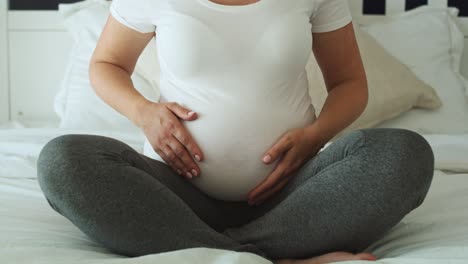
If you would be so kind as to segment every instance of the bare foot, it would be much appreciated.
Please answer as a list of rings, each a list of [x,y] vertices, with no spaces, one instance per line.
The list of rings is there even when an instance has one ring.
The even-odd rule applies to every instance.
[[[378,258],[370,253],[365,253],[353,254],[348,252],[340,251],[336,251],[338,252],[333,252],[318,256],[307,259],[283,259],[275,261],[274,264],[322,264],[336,262],[352,260],[365,260],[374,261]]]

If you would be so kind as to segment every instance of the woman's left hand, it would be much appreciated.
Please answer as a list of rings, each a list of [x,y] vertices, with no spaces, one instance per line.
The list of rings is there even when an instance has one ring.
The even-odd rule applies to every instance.
[[[280,159],[275,167],[268,177],[248,193],[248,201],[249,205],[258,205],[277,192],[290,180],[292,172],[296,171],[299,168],[307,161],[317,154],[318,151],[326,144],[314,134],[311,126],[308,127],[296,128],[290,130],[283,134],[280,138],[265,154],[262,158],[264,163],[269,164],[279,158]]]

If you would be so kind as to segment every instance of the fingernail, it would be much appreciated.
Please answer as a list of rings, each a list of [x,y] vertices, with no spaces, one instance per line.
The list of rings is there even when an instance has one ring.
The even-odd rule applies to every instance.
[[[192,171],[193,175],[197,176],[198,174],[196,170],[194,169],[190,170]]]
[[[181,175],[182,173],[183,172],[179,169],[177,169],[178,174]]]
[[[201,160],[199,155],[195,155],[196,160],[200,161]]]
[[[192,174],[189,172],[186,173],[187,177],[192,178]]]
[[[195,112],[192,111],[188,112],[188,114],[189,116],[195,114],[193,113]]]
[[[263,159],[264,162],[270,162],[271,158],[271,156],[270,155],[266,155]]]

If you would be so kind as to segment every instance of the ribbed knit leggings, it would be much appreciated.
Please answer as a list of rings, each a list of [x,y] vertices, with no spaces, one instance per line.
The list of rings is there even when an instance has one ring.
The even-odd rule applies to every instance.
[[[244,202],[232,202],[217,200],[206,195],[164,163],[140,154],[123,142],[105,136],[73,134],[58,136],[47,143],[41,151],[38,161],[38,181],[47,200],[53,209],[68,219],[88,236],[114,253],[129,256],[138,256],[197,247],[214,248],[254,253],[270,260],[285,258],[306,258],[334,251],[346,251],[358,253],[383,236],[407,214],[422,203],[432,182],[434,166],[434,154],[428,142],[418,133],[404,129],[384,128],[372,128],[352,131],[343,135],[308,161],[295,172],[295,176],[277,193],[258,206],[251,206]]]

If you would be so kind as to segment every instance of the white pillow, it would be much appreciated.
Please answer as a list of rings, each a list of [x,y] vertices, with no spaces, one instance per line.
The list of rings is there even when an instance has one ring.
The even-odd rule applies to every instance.
[[[443,106],[435,111],[429,111],[422,109],[413,109],[398,117],[381,124],[377,127],[389,127],[406,128],[422,133],[444,133],[449,134],[468,133],[468,105],[464,96],[464,91],[468,88],[468,84],[459,71],[464,45],[464,36],[455,22],[459,10],[455,8],[443,8],[423,6],[407,12],[386,17],[380,22],[363,27],[372,36],[394,56],[409,67],[419,78],[434,87],[442,101]]]
[[[54,109],[61,119],[60,124],[60,128],[88,128],[95,129],[129,131],[136,132],[143,136],[143,132],[126,117],[115,110],[99,98],[91,86],[89,79],[89,62],[105,23],[108,17],[110,2],[103,0],[89,0],[71,4],[59,4],[59,13],[63,17],[66,30],[71,33],[75,41],[74,45],[71,51],[70,57],[60,91],[56,94],[54,105]],[[148,80],[144,78],[145,74],[138,70],[142,66],[137,66],[135,72],[132,76],[132,80],[135,87],[142,95],[152,101],[158,101],[158,89],[155,88],[152,80]]]
[[[363,113],[350,125],[338,134],[332,139],[336,139],[346,132],[358,129],[373,127],[382,122],[400,115],[413,108],[437,109],[441,106],[441,102],[433,88],[417,78],[411,70],[390,54],[371,36],[364,31],[357,25],[353,24],[356,37],[365,70],[367,78],[369,98],[367,106]],[[307,66],[307,71],[309,82],[309,93],[317,113],[321,112],[328,95],[324,81],[322,72],[313,55],[309,59]]]

